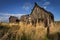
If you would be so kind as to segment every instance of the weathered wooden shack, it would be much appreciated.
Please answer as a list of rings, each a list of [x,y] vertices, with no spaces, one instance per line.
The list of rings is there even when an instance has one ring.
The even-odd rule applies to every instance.
[[[38,23],[42,22],[46,24],[45,25],[46,27],[48,23],[47,22],[48,18],[49,19],[49,23],[54,22],[54,16],[51,12],[47,11],[43,8],[41,7],[36,3],[35,4],[35,5],[32,10],[31,14],[27,15],[25,15],[21,16],[20,20],[24,22],[27,22],[28,24],[29,20],[31,20],[32,24],[36,24],[36,23],[38,19]],[[29,18],[30,18],[31,19],[29,19]]]
[[[10,24],[11,23],[15,23],[19,22],[19,19],[18,18],[14,16],[10,16],[9,19]]]

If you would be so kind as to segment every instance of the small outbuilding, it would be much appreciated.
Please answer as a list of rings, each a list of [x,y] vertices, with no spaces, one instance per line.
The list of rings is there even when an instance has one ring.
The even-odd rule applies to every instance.
[[[19,22],[19,19],[18,18],[14,16],[10,16],[9,19],[10,24],[11,23],[15,23]]]

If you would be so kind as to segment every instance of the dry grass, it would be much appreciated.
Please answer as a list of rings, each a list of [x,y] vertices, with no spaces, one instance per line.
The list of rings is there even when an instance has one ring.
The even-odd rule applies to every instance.
[[[45,36],[47,32],[47,28],[45,28],[43,23],[38,23],[40,24],[36,23],[36,26],[34,26],[30,23],[31,24],[25,24],[27,23],[20,22],[19,24],[15,23],[0,23],[0,26],[7,27],[9,28],[4,28],[6,29],[5,30],[7,29],[8,31],[4,33],[4,34],[0,39],[1,40],[44,40]],[[60,28],[60,27],[56,27],[58,26],[56,23],[54,26],[52,22],[50,29],[50,33],[52,34],[53,33],[59,32]],[[1,30],[2,30],[5,31],[3,30],[5,29],[0,29]],[[0,32],[1,32],[2,31],[0,31]],[[0,35],[1,35],[1,34],[0,33]],[[60,25],[59,25],[59,26],[60,26]]]

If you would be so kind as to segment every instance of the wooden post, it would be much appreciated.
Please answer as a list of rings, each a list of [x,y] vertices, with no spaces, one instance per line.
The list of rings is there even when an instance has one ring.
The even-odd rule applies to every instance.
[[[48,15],[47,20],[47,25],[48,23],[47,28],[47,38],[49,39],[50,28],[49,30],[50,26],[50,20]]]
[[[37,20],[37,27],[38,25],[38,18]]]

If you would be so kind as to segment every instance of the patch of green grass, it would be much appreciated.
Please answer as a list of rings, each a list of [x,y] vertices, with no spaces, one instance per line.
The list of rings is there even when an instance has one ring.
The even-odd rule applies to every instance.
[[[49,40],[47,36],[45,34],[45,36],[44,40]]]

